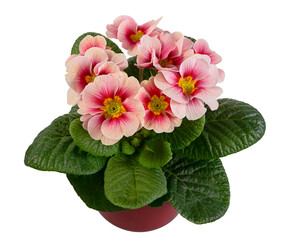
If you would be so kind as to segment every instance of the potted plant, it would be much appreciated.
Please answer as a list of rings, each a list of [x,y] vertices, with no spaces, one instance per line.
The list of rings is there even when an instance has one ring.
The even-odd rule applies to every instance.
[[[261,114],[249,104],[233,99],[218,99],[223,90],[217,85],[224,80],[224,72],[216,66],[221,60],[220,55],[210,49],[208,43],[202,39],[196,40],[179,32],[170,33],[157,27],[160,19],[139,25],[130,16],[120,16],[111,24],[107,25],[107,37],[93,32],[85,33],[76,40],[71,51],[71,55],[66,62],[66,80],[69,86],[68,94],[68,102],[72,107],[70,112],[55,119],[50,125],[40,132],[26,151],[25,164],[30,167],[45,171],[56,171],[65,174],[76,192],[88,207],[99,211],[108,221],[121,228],[133,231],[146,231],[158,228],[166,224],[179,214],[188,220],[197,224],[212,222],[223,216],[229,207],[230,192],[228,179],[220,158],[240,151],[254,144],[261,139],[265,131],[265,122]],[[127,59],[118,46],[106,37],[118,39],[131,57]]]

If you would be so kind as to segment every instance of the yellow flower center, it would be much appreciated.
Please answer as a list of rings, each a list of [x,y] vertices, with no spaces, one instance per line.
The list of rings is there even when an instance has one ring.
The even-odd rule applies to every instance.
[[[183,93],[185,93],[189,95],[193,94],[193,92],[197,89],[199,89],[195,87],[195,85],[197,81],[195,80],[190,76],[189,76],[184,78],[180,78],[179,81],[179,85],[182,89]]]
[[[92,75],[87,75],[85,78],[85,80],[87,83],[88,84],[92,82],[94,82],[94,80],[96,77],[97,76],[93,73]]]
[[[135,43],[139,41],[144,34],[141,30],[138,30],[136,34],[134,34],[130,35],[131,40]]]
[[[110,98],[105,99],[103,103],[104,105],[104,107],[99,108],[104,111],[103,112],[102,114],[105,114],[105,118],[117,118],[121,116],[122,114],[122,113],[126,112],[126,110],[123,105],[119,96],[115,96],[114,99]]]
[[[151,100],[148,105],[148,109],[152,111],[155,115],[160,115],[161,113],[165,114],[166,113],[165,109],[169,106],[169,103],[165,101],[165,96],[160,96],[160,98],[155,95],[149,100]]]
[[[160,60],[159,62],[162,67],[165,67],[169,65],[172,65],[173,63],[172,59],[171,59],[165,58],[167,59]]]

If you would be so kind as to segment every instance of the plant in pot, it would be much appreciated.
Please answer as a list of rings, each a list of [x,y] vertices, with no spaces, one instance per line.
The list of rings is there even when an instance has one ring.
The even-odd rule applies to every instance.
[[[233,99],[216,99],[222,94],[222,89],[216,85],[224,81],[224,71],[216,67],[222,58],[209,47],[205,40],[186,37],[180,32],[169,33],[157,27],[160,19],[139,25],[130,16],[120,16],[111,24],[107,25],[107,37],[118,39],[131,57],[127,59],[118,46],[108,38],[93,32],[85,33],[76,40],[71,51],[71,55],[66,62],[66,80],[69,86],[68,95],[68,102],[72,107],[70,112],[57,118],[37,136],[26,152],[25,164],[36,169],[46,171],[55,171],[66,174],[75,191],[88,207],[99,211],[108,221],[121,228],[133,231],[149,231],[160,227],[171,221],[178,213],[189,221],[199,224],[215,221],[224,215],[229,206],[230,191],[228,179],[220,158],[240,151],[254,144],[265,134],[265,122],[261,114],[249,104]]]

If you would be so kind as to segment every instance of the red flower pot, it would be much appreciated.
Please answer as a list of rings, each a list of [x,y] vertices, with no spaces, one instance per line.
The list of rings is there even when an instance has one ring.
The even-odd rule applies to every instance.
[[[154,208],[147,206],[137,209],[132,210],[128,210],[120,212],[100,212],[101,215],[108,221],[114,225],[118,227],[126,230],[138,232],[142,232],[154,230],[159,228],[167,224],[175,218],[178,214],[178,213],[169,202],[165,202],[162,207]]]

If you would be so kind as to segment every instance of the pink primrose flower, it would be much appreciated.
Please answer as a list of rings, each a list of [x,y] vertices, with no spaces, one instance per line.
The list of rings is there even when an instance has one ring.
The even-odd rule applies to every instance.
[[[69,90],[68,95],[68,102],[72,105],[76,105],[79,99],[79,96],[82,92],[84,90],[85,86],[94,81],[97,76],[110,74],[111,73],[115,73],[121,71],[117,64],[111,61],[108,61],[108,53],[104,49],[96,47],[91,47],[86,51],[84,56],[77,56],[71,59],[67,64],[66,69],[67,73],[66,76],[66,80],[68,84],[72,90]]]
[[[82,94],[82,99],[78,104],[79,108],[78,113],[82,114],[81,121],[83,122],[83,126],[89,133],[92,138],[96,140],[100,140],[105,145],[111,145],[119,141],[124,136],[128,137],[131,136],[143,126],[144,108],[140,100],[134,98],[138,94],[140,87],[138,80],[133,77],[128,77],[126,73],[120,72],[116,74],[106,75],[96,77],[95,81],[87,85]]]
[[[148,80],[149,81],[145,80],[141,82],[141,89],[138,94],[136,98],[140,99],[144,107],[145,111],[144,124],[144,128],[149,130],[153,130],[157,133],[161,133],[165,132],[169,133],[173,131],[175,127],[180,127],[182,120],[174,116],[171,110],[170,105],[170,98],[163,94],[161,90],[156,87],[154,83],[154,77],[152,77]]]
[[[180,66],[179,72],[166,71],[162,71],[155,76],[155,85],[162,90],[164,94],[171,98],[170,104],[173,114],[179,118],[187,117],[187,119],[192,120],[198,119],[204,115],[206,111],[204,104],[205,103],[209,106],[211,110],[216,110],[218,106],[217,98],[222,94],[222,89],[216,86],[219,79],[219,72],[217,68],[214,64],[210,64],[211,60],[209,56],[197,54],[186,59]]]
[[[128,16],[121,16],[115,19],[113,24],[107,25],[107,33],[106,33],[108,37],[115,38],[122,42],[122,47],[127,50],[129,55],[133,56],[137,55],[137,47],[140,43],[140,39],[145,35],[153,36],[157,34],[158,34],[158,29],[155,33],[154,31],[159,22],[160,22],[161,18],[155,21],[155,20],[150,21],[142,25],[138,25],[134,19]]]
[[[138,49],[137,64],[139,68],[146,68],[154,66],[158,71],[165,70],[178,71],[180,64],[187,58],[194,55],[194,51],[191,49],[193,44],[192,41],[186,38],[179,32],[170,33],[168,32],[162,32],[156,37],[158,38],[153,37],[145,36],[141,39]]]

